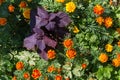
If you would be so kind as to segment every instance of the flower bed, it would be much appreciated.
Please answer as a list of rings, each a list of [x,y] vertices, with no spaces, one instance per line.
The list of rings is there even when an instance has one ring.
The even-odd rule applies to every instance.
[[[0,0],[0,58],[0,80],[120,80],[120,69],[119,71],[120,63],[120,8],[119,1],[115,0]]]

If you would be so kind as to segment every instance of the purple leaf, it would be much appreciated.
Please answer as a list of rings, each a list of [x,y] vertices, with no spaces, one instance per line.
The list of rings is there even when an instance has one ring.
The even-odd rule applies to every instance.
[[[53,20],[56,16],[56,13],[50,13],[49,16],[49,21]]]
[[[39,17],[44,18],[48,18],[49,16],[47,11],[42,7],[38,7],[37,9],[37,13]]]
[[[33,31],[38,34],[42,36],[44,36],[44,31],[42,29],[38,28],[33,28]]]
[[[44,40],[46,45],[50,47],[55,48],[57,44],[57,42],[56,41],[51,39],[46,36],[44,36]]]
[[[36,35],[37,34],[34,34],[24,39],[23,47],[27,48],[29,50],[35,50],[36,40],[37,42]]]
[[[37,40],[36,44],[38,48],[42,51],[44,50],[46,46],[45,47],[45,43],[44,40]]]
[[[50,31],[54,30],[55,26],[55,22],[50,22],[45,26],[48,31]]]
[[[45,51],[40,51],[39,56],[40,54],[41,58],[45,59],[43,60],[48,60],[48,59],[47,55]]]
[[[56,15],[60,18],[69,17],[66,13],[62,12],[58,12]]]
[[[68,17],[65,17],[61,19],[59,25],[58,23],[59,27],[64,27],[68,25],[71,21],[72,20]]]

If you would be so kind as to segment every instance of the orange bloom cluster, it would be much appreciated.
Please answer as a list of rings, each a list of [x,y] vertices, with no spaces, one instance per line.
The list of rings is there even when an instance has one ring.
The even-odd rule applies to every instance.
[[[8,7],[9,12],[14,12],[15,7],[14,7],[11,3]]]
[[[17,80],[17,77],[15,76],[11,79],[13,80]]]
[[[66,53],[66,56],[70,59],[71,59],[75,58],[76,54],[76,50],[74,49],[68,49]]]
[[[73,41],[70,39],[66,39],[66,41],[65,39],[63,43],[64,47],[69,48],[71,48],[73,45]]]
[[[5,18],[0,18],[0,26],[2,26],[6,25],[7,21],[7,19]]]
[[[27,3],[25,1],[21,1],[19,5],[20,8],[26,8],[27,7]]]
[[[107,28],[111,27],[113,23],[113,21],[111,17],[106,17],[104,21],[104,23],[106,27]]]
[[[62,80],[62,76],[60,75],[56,75],[55,78],[55,80]]]
[[[56,2],[58,2],[62,3],[66,0],[56,0]]]
[[[104,23],[104,18],[102,17],[97,17],[96,20],[97,23],[98,21],[99,25],[102,25],[103,21]]]
[[[47,55],[48,59],[53,59],[57,56],[56,55],[55,51],[50,49],[49,51],[48,49]]]
[[[103,53],[101,53],[99,57],[99,61],[103,63],[107,62],[108,58],[107,54]]]
[[[106,46],[105,44],[105,49],[107,52],[111,52],[113,50],[113,46],[111,44],[107,44]]]
[[[16,63],[16,68],[17,70],[21,70],[25,67],[24,66],[23,62],[20,61]]]
[[[37,69],[34,69],[32,72],[32,76],[34,79],[38,79],[41,75],[42,76],[41,72]]]
[[[109,4],[112,5],[113,4],[113,0],[109,0]]]
[[[119,48],[120,46],[120,40],[117,42],[118,46]]]
[[[23,75],[23,76],[25,79],[29,79],[30,78],[30,74],[27,72],[26,71]]]
[[[48,67],[47,72],[51,72],[50,73],[56,70],[54,66],[52,65]]]
[[[82,69],[85,69],[87,66],[87,64],[83,63],[82,65]]]
[[[94,13],[98,15],[101,15],[104,11],[104,9],[101,5],[97,4],[93,9]]]
[[[117,53],[117,58],[114,58],[112,61],[112,65],[116,67],[119,67],[120,65],[120,53]]]

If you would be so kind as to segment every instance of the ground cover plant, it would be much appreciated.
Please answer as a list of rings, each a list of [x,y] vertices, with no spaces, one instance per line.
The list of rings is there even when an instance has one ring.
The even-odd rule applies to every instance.
[[[120,4],[119,0],[0,0],[0,80],[120,80],[120,23]]]

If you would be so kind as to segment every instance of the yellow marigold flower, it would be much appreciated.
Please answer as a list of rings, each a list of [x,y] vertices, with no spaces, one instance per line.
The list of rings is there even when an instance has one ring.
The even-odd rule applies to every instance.
[[[66,56],[70,59],[71,59],[75,58],[76,54],[76,50],[74,49],[69,49],[68,51],[67,49]]]
[[[120,35],[120,28],[117,28],[116,30]]]
[[[78,26],[74,26],[73,31],[74,33],[78,33],[80,30],[76,27]]]
[[[30,19],[30,10],[32,9],[26,8],[23,13],[24,18],[29,19]]]
[[[103,63],[107,62],[108,58],[107,54],[103,53],[101,53],[99,57],[99,61]]]
[[[104,11],[104,9],[101,5],[97,4],[93,9],[94,13],[98,15],[101,15]]]
[[[113,46],[111,44],[107,44],[106,46],[105,44],[105,49],[107,52],[111,52],[113,50]]]
[[[58,2],[62,3],[66,0],[56,0],[56,2]]]
[[[97,17],[96,20],[97,23],[99,23],[99,25],[103,25],[102,24],[104,21],[103,17]]]
[[[71,48],[73,45],[73,41],[70,39],[65,39],[63,43],[64,47],[69,48]]]
[[[117,42],[118,46],[119,48],[120,46],[120,40]]]
[[[107,17],[104,19],[104,23],[106,27],[107,28],[108,28],[112,26],[113,21],[111,17]]]
[[[112,65],[116,67],[119,67],[120,65],[120,63],[118,59],[116,58],[112,60]]]
[[[67,3],[66,4],[66,11],[70,13],[75,11],[76,7],[77,6],[73,3],[75,2],[69,2]]]
[[[50,49],[47,53],[48,59],[53,59],[57,56],[54,55],[56,55],[55,51]]]

